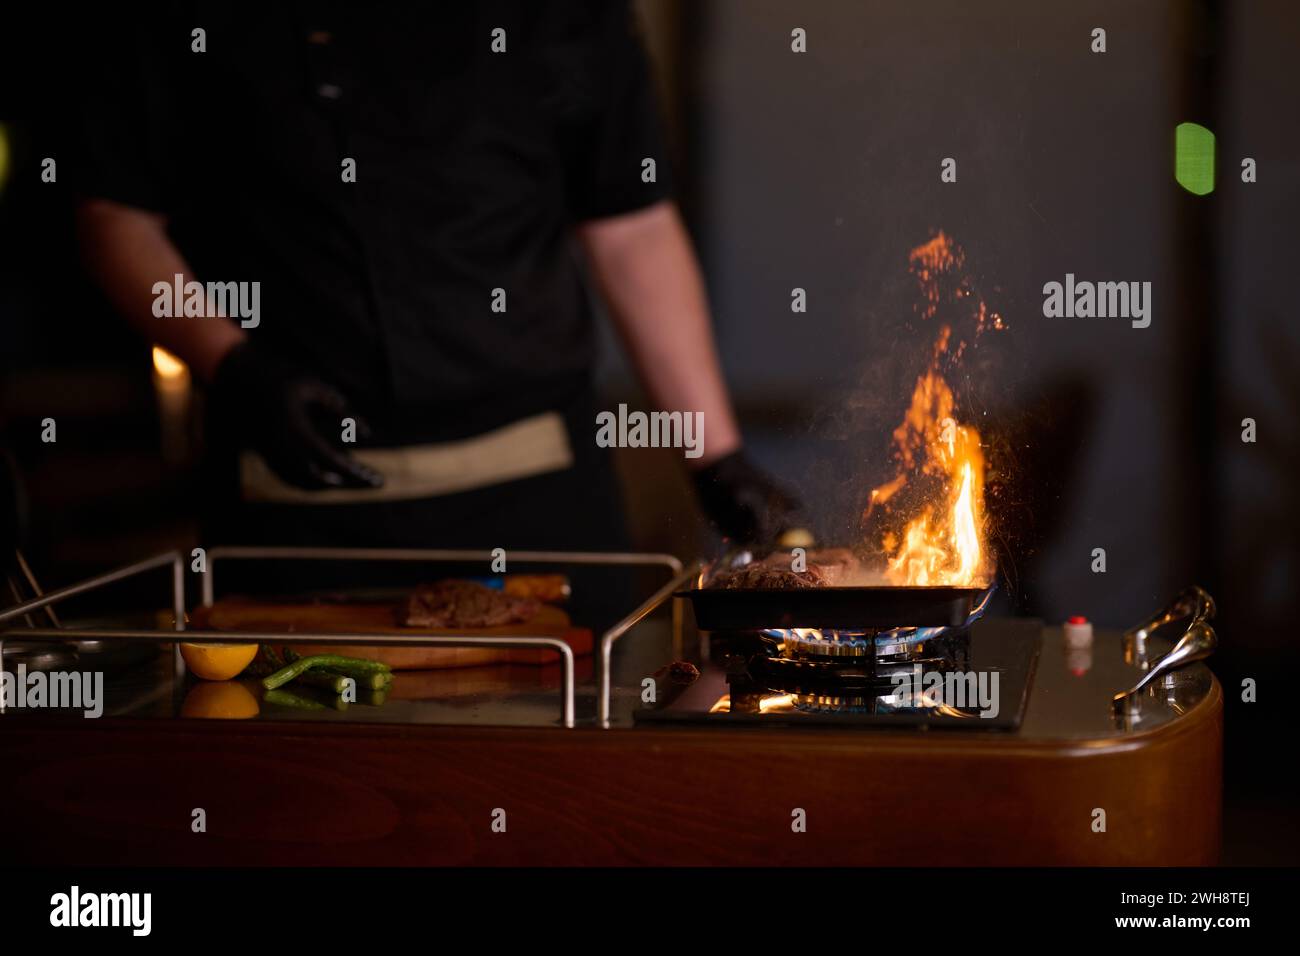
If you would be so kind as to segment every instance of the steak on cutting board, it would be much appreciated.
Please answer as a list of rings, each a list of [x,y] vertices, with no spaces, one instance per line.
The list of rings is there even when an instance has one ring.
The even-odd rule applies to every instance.
[[[399,620],[403,625],[413,627],[456,628],[494,627],[522,622],[530,619],[539,611],[540,603],[536,599],[512,596],[472,581],[451,579],[417,587],[399,610]]]

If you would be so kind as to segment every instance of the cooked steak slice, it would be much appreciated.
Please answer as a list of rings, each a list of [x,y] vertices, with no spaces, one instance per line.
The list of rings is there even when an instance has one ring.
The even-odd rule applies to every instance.
[[[700,668],[689,662],[680,660],[674,662],[668,666],[668,674],[672,683],[686,685],[691,684],[700,677]]]
[[[810,565],[806,571],[796,572],[787,567],[775,567],[762,563],[756,563],[745,567],[722,573],[709,582],[707,586],[713,588],[733,589],[764,588],[795,589],[823,587],[828,585],[825,576],[815,565]]]
[[[728,589],[745,588],[771,588],[792,589],[826,587],[834,586],[858,568],[858,560],[848,548],[836,548],[809,552],[806,556],[806,571],[797,572],[791,569],[791,556],[784,553],[776,554],[741,568],[720,573],[708,583],[707,587]]]
[[[511,596],[475,582],[452,579],[418,587],[399,611],[399,622],[410,627],[465,628],[494,627],[526,621],[537,613],[541,603],[533,599]]]

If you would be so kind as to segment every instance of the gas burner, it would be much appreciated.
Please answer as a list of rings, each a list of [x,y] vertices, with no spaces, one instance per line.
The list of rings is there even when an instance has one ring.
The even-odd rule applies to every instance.
[[[872,635],[859,632],[763,632],[757,650],[732,655],[732,673],[748,672],[760,676],[775,688],[790,688],[793,683],[812,681],[819,687],[832,689],[890,682],[895,674],[918,665],[936,669],[960,667],[969,660],[969,628],[933,628],[891,632]]]
[[[740,714],[874,715],[915,709],[912,705],[900,706],[896,700],[896,675],[907,673],[910,678],[915,668],[943,672],[970,669],[968,629],[946,629],[944,634],[909,643],[914,655],[890,660],[870,655],[871,636],[853,638],[867,650],[856,656],[790,657],[773,648],[748,655],[733,654],[727,658],[728,712]]]
[[[794,694],[791,706],[794,711],[805,713],[822,714],[844,714],[848,713],[873,714],[877,712],[877,696],[874,692],[852,693],[843,692],[834,694],[826,693],[812,693]]]
[[[797,628],[786,630],[769,630],[762,632],[761,637],[783,658],[790,660],[804,660],[848,663],[873,658],[875,654],[874,632],[862,631],[822,630]]]
[[[787,684],[804,680],[820,681],[837,687],[867,685],[876,681],[876,669],[874,659],[865,655],[839,658],[789,657],[778,654],[757,654],[746,663],[747,669],[763,675],[769,683],[776,685],[775,689],[781,689]]]
[[[635,721],[678,723],[722,723],[781,726],[904,727],[933,726],[1001,731],[1019,726],[1040,645],[1041,627],[1034,621],[997,620],[964,627],[837,631],[833,634],[763,630],[715,630],[709,633],[709,648],[698,680],[684,693],[663,696],[655,706],[634,710]],[[917,694],[935,674],[963,679],[981,671],[996,671],[1000,677],[1000,713],[989,716],[944,695]],[[793,638],[787,651],[786,636]]]
[[[899,628],[877,631],[820,630],[799,628],[786,630],[772,629],[760,632],[759,637],[777,658],[793,662],[854,667],[871,667],[873,662],[909,662],[929,659],[935,655],[935,645],[952,638],[958,638],[966,632],[966,628],[929,627],[925,628]]]
[[[932,660],[946,653],[941,647],[936,655],[935,646],[951,639],[963,639],[969,632],[969,627],[983,615],[993,591],[991,586],[983,594],[970,611],[964,623],[958,626],[914,626],[883,628],[840,629],[795,627],[762,629],[755,632],[775,659],[810,666],[827,666],[874,671],[881,662],[910,662]],[[732,636],[747,632],[735,631]]]
[[[807,682],[803,685],[771,686],[778,683],[770,680],[759,682],[733,678],[728,680],[728,696],[715,707],[715,711],[741,715],[808,714],[856,714],[869,715],[877,712],[880,691],[869,685],[855,687],[828,685],[819,687]]]

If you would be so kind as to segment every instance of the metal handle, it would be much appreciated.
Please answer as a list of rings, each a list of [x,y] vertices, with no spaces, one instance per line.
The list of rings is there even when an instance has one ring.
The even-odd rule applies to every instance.
[[[1147,639],[1157,631],[1170,624],[1186,620],[1190,623],[1212,619],[1216,614],[1215,600],[1200,586],[1191,586],[1179,594],[1170,605],[1155,614],[1142,624],[1125,632],[1124,637],[1125,661],[1143,667],[1147,667]]]
[[[674,598],[675,593],[700,574],[699,563],[692,563],[650,597],[640,606],[603,634],[599,647],[599,660],[598,717],[601,728],[608,729],[610,725],[612,702],[612,659],[614,644],[638,623],[666,602],[672,599],[674,608],[674,647],[678,644],[680,620],[676,613],[680,603]]]
[[[42,595],[9,608],[0,609],[0,623],[55,604],[67,599],[160,567],[170,566],[172,573],[172,588],[174,623],[174,630],[182,632],[185,628],[184,572],[184,560],[178,551],[169,551],[115,570]]]
[[[1175,670],[1211,656],[1218,647],[1217,634],[1208,622],[1216,613],[1215,600],[1200,586],[1192,586],[1181,593],[1170,605],[1124,635],[1125,660],[1146,668],[1146,672],[1132,689],[1114,696],[1112,703],[1117,710],[1136,703],[1137,698],[1146,687]],[[1186,630],[1168,653],[1149,664],[1147,658],[1147,641],[1157,631],[1172,624],[1186,621]]]

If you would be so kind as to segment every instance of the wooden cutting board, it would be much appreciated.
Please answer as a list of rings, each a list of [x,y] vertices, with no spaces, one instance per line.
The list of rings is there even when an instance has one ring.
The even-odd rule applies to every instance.
[[[566,640],[576,656],[592,653],[594,639],[589,629],[573,627],[564,609],[543,604],[536,615],[526,622],[501,627],[446,629],[405,627],[397,623],[393,603],[345,602],[290,603],[257,601],[244,598],[230,598],[193,610],[189,625],[196,630],[235,631],[262,631],[274,633],[346,633],[466,636],[527,636],[550,637]],[[338,645],[294,644],[294,650],[303,655],[332,653],[380,661],[400,670],[469,667],[502,662],[541,665],[556,664],[559,658],[553,651],[541,649],[509,649],[470,646],[460,647]]]

